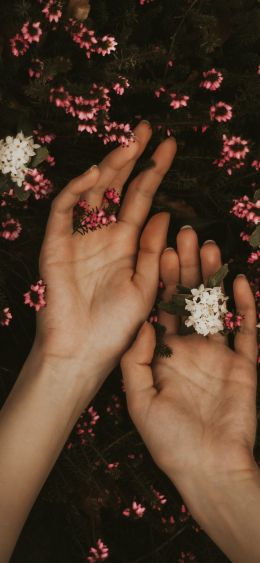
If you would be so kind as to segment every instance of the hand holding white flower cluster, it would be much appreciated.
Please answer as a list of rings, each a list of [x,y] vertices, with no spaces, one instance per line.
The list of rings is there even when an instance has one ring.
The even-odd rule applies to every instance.
[[[10,173],[12,181],[16,183],[20,187],[21,187],[29,168],[26,166],[34,155],[36,154],[35,149],[37,149],[41,146],[39,144],[35,144],[32,136],[25,137],[22,131],[15,136],[17,137],[8,136],[4,139],[0,140],[0,171],[4,174]]]
[[[209,334],[216,334],[224,329],[224,319],[227,312],[226,302],[229,297],[225,297],[220,286],[209,288],[201,284],[198,289],[191,289],[192,299],[185,299],[186,304],[185,309],[191,313],[185,321],[185,325],[188,327],[192,326],[198,334],[206,336]]]

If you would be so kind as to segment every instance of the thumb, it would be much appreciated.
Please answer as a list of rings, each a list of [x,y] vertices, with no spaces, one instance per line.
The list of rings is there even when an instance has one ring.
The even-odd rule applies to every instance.
[[[137,335],[136,339],[130,349],[124,355],[121,360],[121,367],[123,375],[129,412],[132,418],[138,417],[139,413],[143,412],[157,393],[157,391],[154,385],[151,363],[153,358],[156,342],[155,331],[152,325],[146,321],[142,326]]]

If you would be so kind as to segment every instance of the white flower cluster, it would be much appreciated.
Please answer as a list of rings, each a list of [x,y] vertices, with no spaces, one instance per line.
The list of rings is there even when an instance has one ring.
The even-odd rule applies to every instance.
[[[32,136],[27,137],[21,132],[16,135],[16,137],[8,136],[4,139],[0,140],[0,171],[4,174],[10,173],[12,179],[20,188],[28,171],[27,164],[36,153],[34,149],[38,149],[41,145],[35,144]]]
[[[198,289],[192,289],[192,299],[185,299],[186,303],[185,309],[191,313],[185,321],[185,325],[188,327],[193,326],[197,333],[205,336],[209,334],[214,334],[223,330],[224,328],[224,318],[227,311],[226,302],[228,298],[224,296],[221,287],[218,286],[213,288],[205,288],[203,283],[201,284]]]

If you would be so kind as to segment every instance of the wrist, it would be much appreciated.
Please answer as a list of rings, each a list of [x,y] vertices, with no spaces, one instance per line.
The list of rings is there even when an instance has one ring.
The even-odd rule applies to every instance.
[[[84,405],[83,408],[91,401],[103,383],[108,373],[101,369],[90,353],[84,354],[84,358],[81,354],[66,354],[66,349],[62,355],[57,354],[47,346],[41,344],[36,338],[25,364],[34,365],[36,369],[43,368],[45,372],[47,370],[56,382],[76,393],[74,397],[79,397]],[[86,359],[87,354],[88,359]]]
[[[252,464],[245,469],[237,470],[225,474],[217,472],[213,475],[205,474],[202,469],[200,473],[192,474],[174,482],[189,510],[192,516],[201,527],[234,563],[255,563],[260,560],[260,544],[254,543],[254,536],[259,534],[258,528],[260,495],[260,471],[253,459]]]

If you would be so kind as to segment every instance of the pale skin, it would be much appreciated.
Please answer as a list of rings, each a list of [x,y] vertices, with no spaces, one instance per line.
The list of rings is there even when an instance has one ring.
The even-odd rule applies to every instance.
[[[249,284],[243,275],[234,280],[234,295],[237,309],[244,317],[240,331],[236,334],[234,351],[228,347],[227,338],[219,334],[206,337],[197,334],[178,336],[181,319],[161,311],[158,319],[167,328],[166,341],[173,351],[171,358],[153,359],[155,343],[155,331],[149,323],[144,324],[132,346],[121,361],[125,384],[129,413],[155,461],[177,487],[195,519],[232,561],[236,563],[258,563],[260,558],[259,519],[260,487],[260,473],[253,457],[256,428],[256,360],[257,352],[255,303]],[[181,229],[177,237],[177,251],[167,248],[162,255],[160,262],[161,277],[165,285],[164,298],[168,302],[176,290],[175,284],[180,282],[185,286],[196,287],[221,267],[221,252],[213,240],[199,248],[197,236],[192,228]]]
[[[72,209],[80,197],[84,197],[92,206],[100,205],[105,189],[110,186],[120,191],[151,137],[152,131],[146,123],[140,123],[135,130],[138,140],[129,147],[115,149],[95,168],[70,182],[55,199],[51,211],[40,256],[40,273],[47,285],[47,307],[38,312],[36,338],[20,375],[1,412],[0,423],[0,562],[6,563],[9,559],[27,516],[78,417],[94,396],[107,376],[126,351],[136,332],[147,317],[153,304],[158,287],[159,267],[167,288],[176,279],[177,263],[174,253],[174,268],[168,263],[167,252],[161,255],[166,243],[169,216],[165,212],[154,216],[143,229],[154,195],[164,176],[171,166],[176,152],[176,141],[170,138],[160,144],[153,155],[156,166],[139,174],[129,186],[121,208],[117,223],[82,237],[79,233],[72,235]],[[153,383],[153,376],[149,365],[153,355],[154,339],[152,327],[146,327],[122,361],[130,413],[158,465],[171,477],[185,498],[188,494],[188,487],[182,486],[188,471],[198,482],[204,472],[196,473],[197,458],[193,447],[193,462],[177,440],[174,427],[179,426],[179,432],[188,439],[187,431],[190,427],[187,416],[179,417],[170,386],[169,393],[158,392]],[[230,483],[236,468],[256,471],[251,452],[254,432],[254,386],[251,382],[254,378],[254,352],[249,345],[247,362],[242,354],[239,362],[233,366],[234,374],[237,365],[242,385],[243,409],[248,413],[247,396],[251,397],[251,417],[243,416],[243,447],[236,447],[236,467],[222,469],[223,482]],[[188,272],[198,271],[198,248],[190,245],[188,233],[178,235],[178,260],[185,265]],[[161,420],[161,437],[169,434],[164,446],[180,448],[180,453],[174,448],[175,456],[170,456],[161,448],[155,422],[158,415],[152,407],[158,394],[158,408],[163,397],[164,405],[159,408]],[[250,310],[242,330],[246,343],[249,332],[251,345],[255,337],[252,320],[255,313],[251,292],[246,284],[246,295]],[[209,511],[214,503],[205,492],[210,525],[207,531],[224,550],[218,537],[213,536],[218,515]],[[202,460],[205,464],[205,474],[212,479],[217,478],[205,453],[207,441],[203,441]],[[190,395],[179,387],[179,407],[184,411]],[[170,433],[168,418],[164,419],[164,408],[172,412],[175,421]],[[196,345],[196,354],[207,362],[201,339]],[[206,251],[203,264],[205,268],[213,268],[211,253]],[[210,433],[206,431],[209,451],[214,459],[215,451],[211,444]],[[138,381],[143,382],[149,373],[149,386],[141,390]],[[140,392],[148,408],[144,415],[140,406]],[[221,352],[232,353],[217,340],[211,347],[221,346]],[[183,473],[174,465],[179,455],[182,460]],[[168,373],[172,371],[163,361],[159,369]],[[193,386],[198,406],[201,389]],[[198,359],[196,378],[203,377]],[[244,385],[243,378],[246,371],[251,384]],[[223,401],[229,391],[225,383],[223,387]],[[251,493],[245,487],[243,499],[248,499]],[[230,368],[233,360],[223,363],[223,369]],[[200,506],[191,495],[190,505]],[[166,389],[170,378],[166,377],[162,384]],[[194,440],[201,446],[194,428]],[[167,326],[168,338],[172,338],[171,329]],[[192,384],[186,374],[187,385],[192,389]],[[206,415],[211,409],[203,403]],[[226,441],[235,439],[229,433]],[[209,351],[211,362],[215,352]],[[221,377],[226,381],[227,375],[224,371]],[[236,282],[239,288],[245,280]],[[197,421],[198,434],[202,427]],[[171,283],[166,281],[170,271]],[[172,322],[164,316],[165,324]],[[19,480],[16,472],[19,461]],[[187,339],[186,357],[189,358]],[[135,377],[140,368],[140,378]],[[170,257],[173,251],[167,251]]]
[[[40,274],[47,285],[47,306],[37,314],[37,330],[32,349],[14,386],[0,414],[0,562],[8,562],[24,523],[35,500],[80,414],[89,403],[129,345],[137,330],[149,314],[157,291],[159,275],[159,257],[166,243],[169,214],[161,213],[152,217],[144,227],[154,194],[172,164],[176,151],[176,141],[171,137],[159,144],[152,157],[156,166],[138,174],[129,185],[116,223],[86,235],[73,234],[73,207],[80,198],[85,198],[93,207],[100,205],[106,188],[112,187],[120,192],[152,135],[152,128],[146,123],[140,122],[134,131],[137,139],[127,147],[119,147],[107,155],[99,165],[70,182],[53,201],[40,256]],[[19,480],[17,476],[17,464],[19,464]]]

